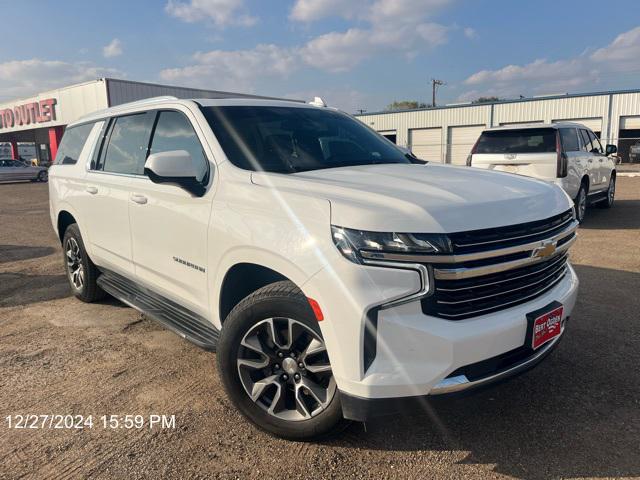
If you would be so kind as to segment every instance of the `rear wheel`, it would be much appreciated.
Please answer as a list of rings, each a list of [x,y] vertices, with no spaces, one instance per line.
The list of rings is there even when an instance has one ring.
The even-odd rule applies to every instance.
[[[305,296],[294,284],[288,281],[282,281],[263,287],[247,297],[236,306],[226,319],[217,350],[219,372],[229,397],[245,417],[261,429],[280,437],[296,440],[305,440],[321,437],[339,430],[348,423],[343,419],[339,396],[324,342],[318,324]]]
[[[585,217],[587,205],[587,188],[585,184],[586,183],[582,183],[575,199],[575,204],[576,218],[580,224],[582,223]]]
[[[97,268],[88,256],[77,224],[74,223],[68,226],[64,234],[63,241],[63,254],[65,267],[70,286],[75,296],[82,301],[90,303],[105,297],[105,293],[96,283],[99,273]]]
[[[606,198],[602,201],[597,204],[601,208],[611,208],[613,205],[615,197],[616,181],[616,176],[612,175],[610,179],[609,186],[608,186]]]
[[[48,172],[45,170],[44,170],[40,172],[39,173],[37,177],[37,181],[42,182],[47,182],[48,178]]]

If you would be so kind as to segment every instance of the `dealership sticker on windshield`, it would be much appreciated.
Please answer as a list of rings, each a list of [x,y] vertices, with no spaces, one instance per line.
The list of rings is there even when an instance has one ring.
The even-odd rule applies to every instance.
[[[532,340],[532,347],[534,350],[561,334],[561,322],[563,314],[563,307],[560,306],[536,318],[533,323]]]

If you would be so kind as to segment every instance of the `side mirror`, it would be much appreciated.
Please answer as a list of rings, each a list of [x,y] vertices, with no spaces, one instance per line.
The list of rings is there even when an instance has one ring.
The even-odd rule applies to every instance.
[[[197,179],[196,172],[193,166],[192,158],[188,152],[184,150],[176,150],[172,151],[160,152],[149,155],[145,163],[144,172],[152,182],[158,184],[167,183],[176,185],[197,196],[203,196],[205,192],[204,186]]]
[[[607,144],[606,147],[605,151],[607,156],[610,155],[617,153],[617,149],[616,145],[611,144]]]

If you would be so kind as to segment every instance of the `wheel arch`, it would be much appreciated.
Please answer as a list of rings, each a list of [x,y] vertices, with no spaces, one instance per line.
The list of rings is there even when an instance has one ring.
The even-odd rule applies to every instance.
[[[75,217],[69,210],[63,209],[58,212],[57,221],[57,231],[60,242],[62,243],[66,229],[72,224],[77,222]]]

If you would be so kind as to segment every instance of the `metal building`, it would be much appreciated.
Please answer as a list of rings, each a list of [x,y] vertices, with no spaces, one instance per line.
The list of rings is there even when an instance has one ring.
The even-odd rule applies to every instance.
[[[22,158],[30,162],[34,156],[36,162],[41,165],[49,165],[55,156],[66,125],[89,113],[120,104],[151,97],[169,95],[181,98],[215,98],[238,97],[268,98],[244,94],[161,85],[107,78],[101,78],[96,80],[44,92],[28,98],[18,99],[0,104],[0,157]]]
[[[590,128],[606,143],[616,144],[623,162],[640,162],[640,90],[626,90],[583,94],[568,94],[477,104],[457,104],[440,107],[392,112],[379,112],[356,115],[359,119],[397,144],[410,148],[418,157],[433,161],[456,164],[464,164],[467,156],[483,129],[494,126],[528,123],[548,123],[560,121],[570,121],[582,123]]]

